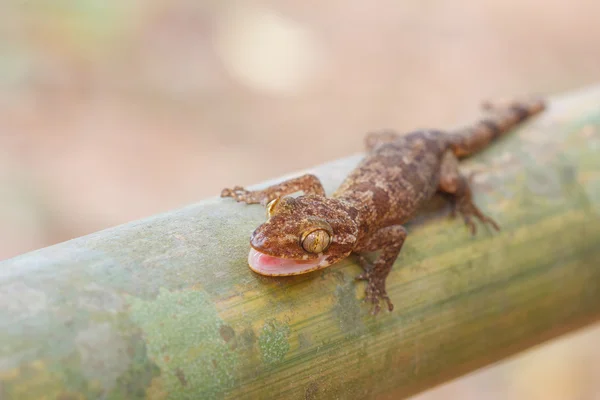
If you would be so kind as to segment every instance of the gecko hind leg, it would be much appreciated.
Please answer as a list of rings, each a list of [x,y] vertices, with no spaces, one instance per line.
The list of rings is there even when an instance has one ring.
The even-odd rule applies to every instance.
[[[458,159],[451,151],[447,151],[441,163],[439,190],[450,202],[452,209],[451,215],[454,216],[458,213],[461,214],[465,223],[469,228],[473,236],[477,231],[477,227],[473,220],[473,216],[483,223],[491,225],[496,231],[500,230],[499,225],[491,218],[485,215],[476,205],[473,200],[472,193],[469,184],[469,179],[460,173],[458,166]]]
[[[364,272],[355,278],[358,280],[363,280],[367,281],[364,301],[371,303],[373,316],[378,314],[381,308],[380,301],[385,301],[387,305],[388,310],[392,311],[394,306],[389,297],[386,290],[386,279],[395,261],[398,256],[407,235],[405,228],[400,225],[394,225],[380,229],[370,236],[366,241],[355,248],[355,252],[358,253],[358,260]],[[373,263],[370,262],[360,253],[376,251],[381,249],[381,252]]]

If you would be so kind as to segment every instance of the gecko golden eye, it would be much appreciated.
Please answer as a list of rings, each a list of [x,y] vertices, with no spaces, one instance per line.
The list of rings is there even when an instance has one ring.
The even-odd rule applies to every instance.
[[[318,230],[308,231],[303,234],[301,238],[301,244],[304,250],[311,253],[320,253],[327,249],[329,245],[331,240],[331,236],[326,230],[322,229],[316,229]]]
[[[267,213],[267,217],[271,217],[276,206],[279,202],[280,200],[280,198],[275,198],[268,203],[266,209]]]

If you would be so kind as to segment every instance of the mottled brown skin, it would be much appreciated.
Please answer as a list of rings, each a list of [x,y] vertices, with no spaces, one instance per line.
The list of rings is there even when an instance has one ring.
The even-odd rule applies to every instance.
[[[269,220],[258,227],[251,237],[251,246],[259,252],[277,257],[298,260],[310,260],[322,255],[326,256],[326,261],[305,272],[326,267],[354,253],[358,254],[364,272],[356,278],[367,281],[365,300],[372,304],[374,314],[379,313],[381,300],[385,301],[390,311],[394,308],[386,292],[385,281],[401,249],[407,234],[402,224],[411,219],[417,210],[437,192],[442,194],[451,202],[453,213],[460,213],[472,234],[476,233],[474,218],[499,230],[497,223],[482,213],[474,203],[468,179],[459,172],[458,160],[484,148],[492,141],[521,122],[544,109],[544,102],[536,101],[511,103],[500,106],[485,105],[492,115],[467,128],[452,132],[425,130],[402,135],[389,131],[370,133],[366,139],[368,154],[330,198],[325,197],[324,190],[318,178],[309,174],[257,191],[247,191],[240,187],[223,190],[221,197],[231,197],[241,202],[266,204],[275,199],[284,198],[269,206]],[[320,254],[312,254],[303,249],[300,239],[305,231],[316,228],[325,229],[331,236],[332,243]],[[381,251],[374,263],[368,262],[361,253]],[[294,198],[284,196],[303,190],[304,195]]]

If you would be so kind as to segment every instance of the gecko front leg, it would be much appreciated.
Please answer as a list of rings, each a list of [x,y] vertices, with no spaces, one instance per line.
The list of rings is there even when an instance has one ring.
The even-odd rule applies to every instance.
[[[240,202],[244,202],[248,204],[261,204],[265,205],[277,198],[297,192],[302,191],[306,194],[313,194],[325,196],[325,191],[319,179],[314,174],[305,174],[305,175],[285,181],[262,190],[253,191],[249,191],[240,186],[236,186],[231,189],[223,189],[221,193],[221,197],[231,197]]]
[[[360,243],[354,250],[356,252],[370,252],[380,250],[382,251],[373,264],[369,262],[359,253],[359,260],[364,272],[355,279],[359,280],[363,280],[367,281],[367,286],[365,292],[365,301],[369,302],[373,305],[372,314],[375,315],[380,311],[380,300],[386,301],[389,311],[393,311],[393,305],[386,291],[386,279],[395,261],[399,254],[406,237],[407,233],[404,227],[400,225],[394,225],[380,229],[368,238],[364,243]]]

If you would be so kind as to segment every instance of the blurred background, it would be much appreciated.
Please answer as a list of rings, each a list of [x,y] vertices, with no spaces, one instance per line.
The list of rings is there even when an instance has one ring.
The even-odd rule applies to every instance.
[[[364,132],[388,126],[403,131],[418,128],[456,126],[475,117],[480,100],[531,94],[555,94],[600,81],[600,3],[596,0],[409,1],[325,0],[235,1],[217,0],[1,0],[0,9],[0,259],[218,195],[224,186],[247,185],[361,151]],[[505,363],[420,395],[418,399],[600,399],[600,326],[542,347]]]

